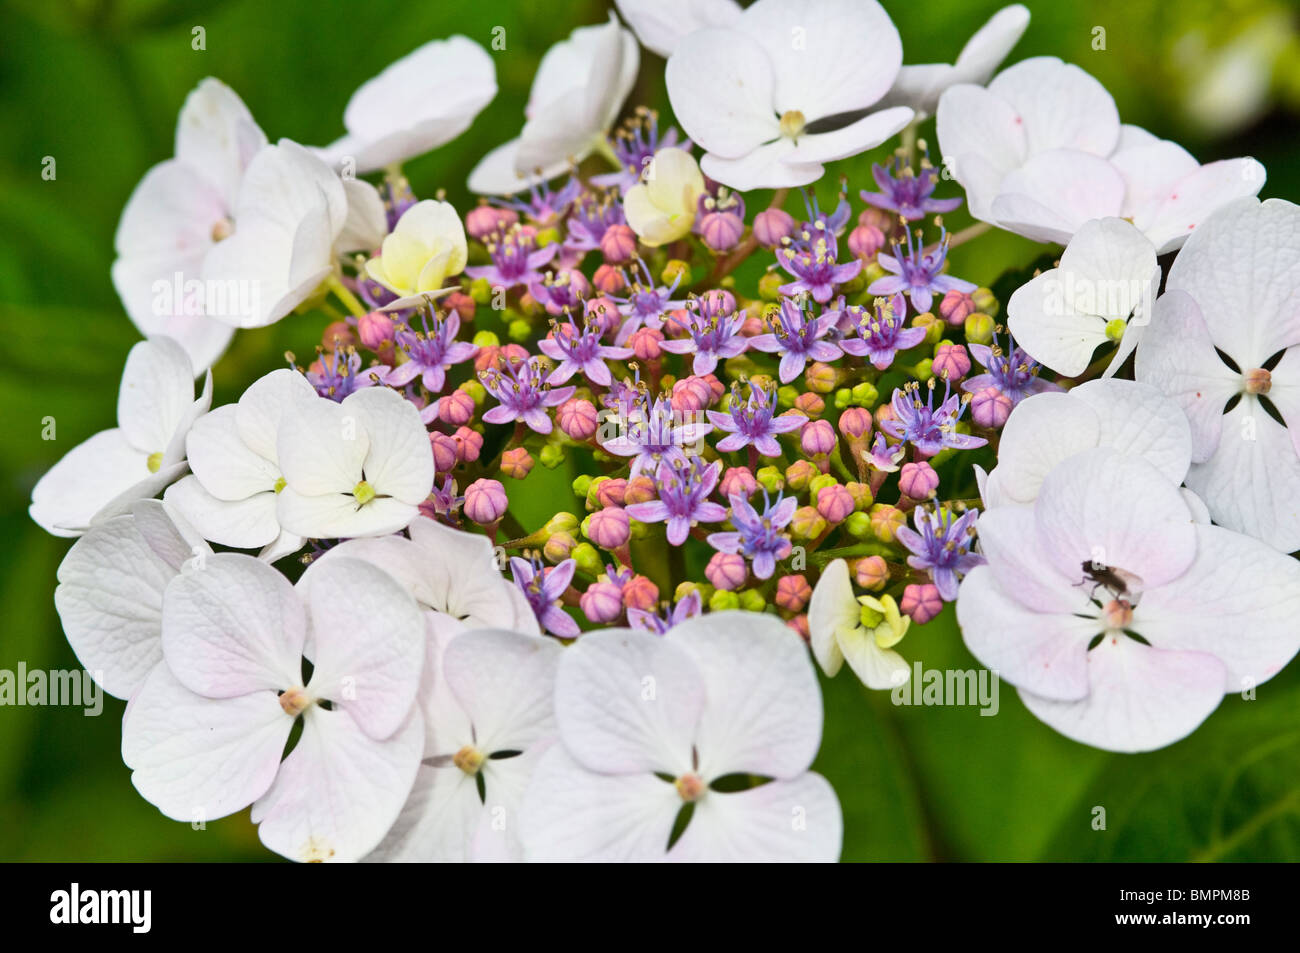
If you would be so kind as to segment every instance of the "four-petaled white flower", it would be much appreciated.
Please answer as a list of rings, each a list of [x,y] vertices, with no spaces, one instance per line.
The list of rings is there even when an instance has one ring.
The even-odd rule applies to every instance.
[[[1300,208],[1288,201],[1246,199],[1231,203],[1196,230],[1175,261],[1136,360],[1135,377],[1157,387],[1178,402],[1192,423],[1192,464],[1185,482],[1204,499],[1215,522],[1261,539],[1286,553],[1300,548]]]
[[[1256,195],[1265,182],[1265,169],[1252,158],[1224,160],[1203,166],[1177,144],[1159,139],[1137,126],[1121,125],[1113,97],[1091,75],[1054,57],[1034,57],[1016,64],[996,76],[986,87],[960,83],[941,94],[937,114],[937,131],[945,167],[966,190],[968,207],[974,217],[1038,241],[1065,244],[1088,220],[1111,217],[1130,219],[1163,254],[1180,247],[1194,228],[1221,206],[1241,196]]]
[[[419,609],[397,582],[372,565],[344,558],[316,568],[315,585],[304,595],[268,564],[240,553],[209,556],[203,569],[177,576],[163,594],[163,658],[146,679],[124,716],[122,752],[138,791],[170,818],[194,822],[226,816],[250,804],[263,844],[284,856],[301,861],[355,861],[375,847],[396,819],[415,779],[423,744],[423,722],[415,706],[424,653],[424,631]],[[303,731],[286,758],[281,755],[299,716]],[[312,675],[304,682],[302,664],[309,631]]]
[[[933,114],[944,91],[957,84],[984,85],[1023,35],[1030,21],[1030,12],[1021,4],[1013,4],[998,11],[964,45],[954,64],[926,64],[902,66],[892,88],[882,101],[882,105],[904,105],[913,108],[919,121]]]
[[[79,536],[93,524],[124,513],[134,501],[154,496],[186,472],[185,443],[190,426],[210,407],[212,379],[207,373],[202,395],[195,400],[193,368],[182,346],[168,337],[155,337],[132,346],[124,368],[117,405],[118,427],[100,432],[69,451],[34,485],[29,513],[34,522],[57,536]]]
[[[542,59],[532,85],[526,110],[526,122],[520,136],[494,149],[478,163],[469,176],[468,189],[479,194],[509,194],[527,189],[530,183],[556,177],[597,150],[610,151],[606,136],[634,83],[639,63],[639,52],[634,35],[622,28],[612,12],[607,23],[575,29],[569,38],[551,47]]]
[[[847,563],[841,558],[826,565],[809,601],[808,622],[812,652],[819,665],[828,677],[836,676],[846,659],[852,671],[866,687],[875,690],[892,689],[910,679],[910,665],[892,648],[905,636],[911,620],[901,615],[895,600],[890,596],[854,596]]]
[[[1215,526],[1196,523],[1178,487],[1146,460],[1097,447],[1063,461],[1045,478],[1035,504],[998,507],[980,516],[979,537],[987,565],[974,568],[962,581],[956,613],[967,646],[979,661],[1019,688],[1022,701],[1037,717],[1072,739],[1106,750],[1130,752],[1159,749],[1189,734],[1215,710],[1226,693],[1243,692],[1274,676],[1300,650],[1300,563],[1249,537]]]
[[[108,693],[120,698],[130,698],[161,659],[163,592],[177,574],[202,569],[212,552],[195,529],[168,505],[158,500],[141,500],[132,505],[130,512],[95,525],[71,547],[58,569],[54,600],[67,640],[82,665]]]
[[[278,462],[286,484],[279,494],[276,517],[283,531],[307,538],[335,538],[388,535],[405,527],[418,515],[418,507],[430,494],[435,473],[431,447],[418,410],[400,394],[384,387],[359,389],[339,403],[323,397],[293,405],[280,423],[276,444]]]
[[[367,858],[378,861],[455,862],[523,859],[519,838],[519,810],[538,758],[554,739],[553,705],[555,670],[563,650],[558,642],[536,635],[494,629],[457,632],[442,629],[436,636],[436,676],[425,679],[426,733],[425,758],[403,812],[380,846]]]
[[[193,293],[209,252],[230,234],[247,166],[268,142],[239,96],[219,80],[207,77],[188,95],[177,122],[174,157],[155,165],[138,184],[124,208],[115,239],[117,258],[112,267],[112,281],[132,322],[146,335],[167,335],[181,343],[197,371],[208,369],[226,349],[234,332],[230,322],[205,314],[206,296]]]
[[[344,112],[346,135],[317,152],[335,169],[351,161],[351,173],[362,174],[380,170],[434,150],[461,135],[497,94],[495,67],[491,56],[478,44],[464,36],[458,35],[431,41],[389,65],[381,73],[362,84],[351,97]]]
[[[530,860],[835,861],[841,849],[842,819],[837,797],[825,778],[808,770],[820,744],[823,709],[815,673],[800,638],[773,616],[728,610],[686,620],[661,636],[638,630],[610,629],[588,634],[563,651],[556,679],[555,710],[560,738],[538,762],[521,815],[524,854]],[[716,782],[740,773],[771,779],[755,788],[728,792]],[[688,805],[694,809],[681,837],[668,847],[678,814]]]
[[[1155,247],[1132,223],[1116,217],[1086,222],[1070,240],[1057,267],[1041,273],[1013,293],[1007,304],[1008,327],[1018,344],[1038,362],[1062,375],[1076,377],[1084,373],[1099,345],[1118,344],[1103,376],[1112,376],[1138,345],[1150,320],[1160,276]]]
[[[680,41],[667,64],[665,79],[675,116],[689,137],[708,151],[700,165],[707,177],[739,190],[800,186],[815,182],[824,173],[823,163],[859,154],[887,140],[912,121],[913,111],[905,106],[869,111],[890,89],[901,65],[902,47],[896,28],[876,0],[758,0],[729,26],[696,30]],[[839,124],[833,129],[816,128],[823,121]]]
[[[1032,504],[1037,498],[1045,477],[1066,460],[1089,449],[1105,447],[1143,459],[1167,477],[1172,486],[1179,486],[1186,476],[1191,459],[1192,438],[1188,422],[1177,403],[1149,384],[1111,378],[1086,382],[1067,391],[1031,395],[1014,408],[1001,434],[996,467],[987,474],[978,466],[974,467],[985,509],[1011,504]],[[1204,503],[1188,490],[1183,493],[1199,522],[1209,522]]]
[[[301,373],[287,368],[271,372],[252,384],[235,404],[220,407],[198,419],[187,436],[186,447],[191,473],[167,489],[163,499],[176,508],[207,540],[236,548],[263,548],[260,557],[271,562],[302,547],[303,537],[282,531],[276,515],[278,493],[286,486],[277,458],[277,437],[282,417],[296,403],[318,400],[316,391]]]

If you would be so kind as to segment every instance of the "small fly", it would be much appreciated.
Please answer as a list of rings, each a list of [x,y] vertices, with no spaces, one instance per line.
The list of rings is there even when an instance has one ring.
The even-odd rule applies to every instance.
[[[1089,560],[1084,560],[1081,565],[1084,578],[1077,585],[1082,585],[1090,580],[1094,585],[1090,597],[1099,586],[1106,589],[1117,599],[1122,599],[1128,596],[1130,585],[1135,583],[1139,580],[1130,573]]]

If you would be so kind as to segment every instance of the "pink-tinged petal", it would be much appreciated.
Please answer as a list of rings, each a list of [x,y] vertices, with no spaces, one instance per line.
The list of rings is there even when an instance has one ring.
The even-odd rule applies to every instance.
[[[566,749],[589,769],[616,773],[663,772],[676,777],[692,769],[692,747],[696,739],[696,725],[705,704],[705,680],[687,653],[658,636],[636,630],[608,629],[588,634],[564,652],[556,676],[555,713]]]
[[[1197,463],[1206,461],[1218,446],[1223,425],[1223,409],[1230,397],[1240,389],[1240,375],[1233,372],[1218,356],[1203,314],[1191,295],[1181,291],[1169,291],[1157,300],[1152,320],[1135,359],[1135,376],[1140,381],[1154,386],[1174,400],[1186,415],[1191,427],[1191,460]]]
[[[1123,452],[1142,457],[1162,472],[1175,484],[1182,483],[1190,463],[1191,451],[1191,433],[1187,419],[1177,403],[1149,384],[1117,379],[1088,381],[1070,390],[1070,396],[1087,404],[1095,413],[1099,422],[1098,445],[1112,447]]]
[[[1108,156],[1119,142],[1120,126],[1117,108],[1113,98],[1095,78],[1075,65],[1064,63],[1057,58],[1043,56],[1024,60],[1003,71],[988,84],[988,92],[1009,103],[1022,120],[1028,149],[1031,154],[1056,149],[1074,149],[1100,156]]]
[[[1243,197],[1228,204],[1195,230],[1169,270],[1167,289],[1185,291],[1198,303],[1214,344],[1230,355],[1244,371],[1260,366],[1278,351],[1300,342],[1300,208],[1280,199],[1259,200]]]
[[[1088,692],[1088,644],[1104,627],[1096,620],[1061,611],[1039,612],[1027,607],[1029,601],[1018,590],[1019,580],[1005,577],[1003,566],[976,566],[962,581],[957,600],[957,614],[965,645],[985,667],[998,672],[1008,682],[1036,692],[1045,697],[1071,700],[1084,698]],[[996,510],[998,516],[1011,508]]]
[[[1090,220],[1119,215],[1124,193],[1123,179],[1110,163],[1101,157],[1083,152],[1059,149],[1035,154],[1025,164],[1011,172],[1003,179],[998,196],[992,202],[991,211],[1001,226],[1034,240],[1067,244],[1082,225]]]
[[[255,557],[238,554],[207,555],[201,564],[179,575],[169,584],[163,598],[162,647],[169,668],[188,689],[213,698],[227,698],[261,690],[276,692],[299,686],[301,678],[301,657],[307,629],[306,613],[293,587],[283,575]]]
[[[276,494],[269,489],[234,502],[219,499],[206,491],[196,476],[190,475],[171,485],[164,493],[164,500],[178,512],[202,534],[203,538],[221,545],[244,549],[256,549],[268,544],[281,533],[276,514],[277,504]]]
[[[421,763],[414,783],[397,819],[377,847],[365,856],[366,862],[400,863],[464,863],[468,858],[469,841],[483,809],[473,778],[450,763],[434,767]]]
[[[551,419],[542,408],[533,408],[524,412],[522,419],[533,431],[544,435],[552,432],[553,426]]]
[[[1254,398],[1246,395],[1231,412],[1222,418],[1222,432],[1216,449],[1207,461],[1192,465],[1186,479],[1187,486],[1204,500],[1215,522],[1230,529],[1255,537],[1284,552],[1300,549],[1300,458],[1296,454],[1292,436]]]
[[[483,414],[483,420],[488,423],[495,424],[502,424],[509,423],[517,419],[517,414],[502,404],[490,409]]]
[[[694,863],[833,863],[839,859],[842,845],[843,823],[840,805],[832,786],[822,776],[809,772],[788,780],[779,780],[736,793],[709,792],[700,801],[684,833],[667,856],[670,861]],[[803,823],[792,823],[792,818],[799,818]]]
[[[782,451],[780,445],[773,436],[766,434],[753,441],[754,447],[761,456],[768,457],[777,457],[781,455]],[[718,449],[723,450],[722,444],[719,444]]]
[[[1161,254],[1180,249],[1194,229],[1209,218],[1220,208],[1240,198],[1254,198],[1264,186],[1266,179],[1265,167],[1251,157],[1217,161],[1201,166],[1179,181],[1161,197],[1163,201],[1153,209],[1142,226]]]
[[[299,584],[311,618],[314,670],[307,691],[315,697],[329,699],[349,714],[366,734],[378,740],[389,737],[405,720],[415,701],[425,649],[424,621],[415,602],[398,581],[378,567],[359,559],[344,557],[321,561],[310,568]]]
[[[697,505],[694,513],[694,517],[697,522],[719,522],[727,518],[727,509],[718,503],[706,502]]]
[[[715,448],[720,452],[730,452],[741,449],[749,444],[749,438],[743,434],[738,432],[733,432],[728,436],[719,441]],[[771,456],[779,455],[779,446],[776,453],[768,454]]]
[[[668,519],[670,514],[666,504],[659,500],[654,500],[646,502],[627,506],[626,511],[632,518],[644,523],[660,522]]]
[[[806,359],[804,355],[792,352],[788,352],[783,355],[779,364],[779,378],[783,385],[796,379],[804,370],[806,365]]]
[[[1164,584],[1184,572],[1195,556],[1195,533],[1190,514],[1177,488],[1147,461],[1106,448],[1097,448],[1072,457],[1069,465],[1056,468],[1044,481],[1035,508],[1038,539],[1057,570],[1068,578],[1084,581],[1083,563],[1096,562],[1134,574],[1141,578],[1143,590]]]
[[[1108,751],[1139,752],[1162,748],[1190,734],[1214,711],[1223,697],[1224,666],[1211,655],[1198,652],[1169,651],[1146,646],[1120,633],[1108,635],[1088,656],[1090,690],[1087,697],[1078,701],[1048,701],[1023,689],[1019,695],[1028,709],[1045,723],[1073,740]]]
[[[951,87],[940,96],[936,113],[938,143],[943,156],[952,158],[951,172],[967,191],[972,214],[982,218],[988,218],[988,204],[992,201],[1001,178],[1024,161],[1028,154],[1023,121],[1011,104],[989,91],[974,85],[961,84]]]
[[[1259,541],[1213,525],[1197,525],[1197,557],[1182,577],[1144,594],[1134,613],[1133,628],[1156,647],[1210,653],[1226,667],[1225,693],[1242,692],[1272,677],[1293,658],[1300,647],[1300,630],[1294,623],[1300,612],[1300,563]]]
[[[614,775],[596,773],[585,768],[560,744],[555,744],[540,759],[521,812],[521,836],[526,860],[541,862],[596,861],[643,862],[662,859],[682,801],[673,786],[649,773]]]
[[[1076,454],[1097,446],[1100,438],[1100,423],[1096,412],[1086,403],[1069,394],[1051,393],[1028,397],[1015,407],[1007,420],[998,450],[998,464],[994,472],[998,474],[999,485],[1008,497],[1018,502],[1031,503],[1036,499],[1043,481],[1058,465]]]
[[[563,649],[554,640],[501,630],[478,630],[464,633],[454,638],[443,654],[442,664],[448,685],[473,724],[475,744],[484,753],[525,750],[555,731],[553,708],[555,672]]]
[[[822,706],[815,672],[801,639],[775,617],[763,614],[730,611],[710,613],[686,621],[675,627],[663,638],[692,658],[704,681],[705,702],[694,736],[701,777],[714,778],[733,773],[750,773],[768,777],[791,778],[808,768],[821,742]]]
[[[132,782],[143,797],[172,819],[191,822],[217,819],[245,808],[268,789],[279,768],[281,754],[293,723],[281,707],[275,692],[263,691],[226,699],[209,699],[187,690],[162,662],[151,671],[128,708],[123,721],[122,758],[132,772]]]
[[[571,385],[565,387],[553,388],[548,391],[543,398],[543,404],[547,407],[554,407],[564,403],[571,398],[576,392],[576,385]]]
[[[253,806],[252,817],[264,845],[293,861],[355,862],[376,847],[400,814],[419,768],[423,739],[423,722],[416,712],[387,741],[377,742],[368,737],[345,711],[308,708],[301,738],[284,762],[271,788]]]

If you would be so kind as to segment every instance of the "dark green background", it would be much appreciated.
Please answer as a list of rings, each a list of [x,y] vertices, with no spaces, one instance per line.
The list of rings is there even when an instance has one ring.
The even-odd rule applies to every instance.
[[[3,325],[0,388],[4,439],[0,480],[0,668],[70,668],[76,663],[60,632],[51,597],[66,541],[49,538],[25,516],[30,487],[73,444],[112,425],[122,360],[137,337],[108,280],[114,228],[130,191],[150,165],[171,155],[175,118],[186,93],[205,75],[218,76],[238,91],[268,135],[322,145],[340,134],[342,110],[353,88],[394,59],[430,39],[460,31],[488,46],[493,26],[505,27],[508,48],[495,56],[501,93],[464,137],[406,167],[417,191],[427,196],[440,187],[464,210],[464,182],[477,157],[518,132],[532,74],[542,52],[576,26],[604,18],[603,3],[371,2],[113,2],[13,0],[0,6],[0,115],[5,140],[0,176],[0,309]],[[1300,665],[1294,664],[1248,702],[1232,696],[1191,739],[1146,756],[1113,756],[1069,742],[1030,717],[1005,685],[997,718],[980,718],[975,708],[894,708],[885,694],[868,694],[847,674],[826,685],[827,723],[819,768],[833,781],[845,808],[845,859],[1294,859],[1300,856]],[[0,859],[265,859],[246,812],[198,830],[165,819],[135,793],[119,755],[121,703],[108,698],[100,718],[85,718],[77,708],[0,708]],[[1010,60],[1047,52],[1082,65],[1112,90],[1124,119],[1181,141],[1203,160],[1252,153],[1270,170],[1264,196],[1300,196],[1295,108],[1300,81],[1294,34],[1276,69],[1273,106],[1264,118],[1224,140],[1206,141],[1187,120],[1186,84],[1172,51],[1174,40],[1192,25],[1207,23],[1212,44],[1225,41],[1277,4],[1249,2],[1171,4],[1143,1],[1085,3],[1029,2],[1035,20]],[[903,35],[907,62],[949,60],[998,2],[885,3]],[[286,347],[309,355],[325,319],[295,316],[270,329],[243,333],[215,370],[217,403],[234,400],[249,381],[278,365]],[[988,285],[1005,269],[1029,264],[1043,249],[998,233],[954,253],[954,272]],[[900,649],[929,668],[974,667],[949,616],[908,636]],[[663,105],[662,60],[645,53],[635,102]],[[866,157],[834,167],[850,174],[853,191],[869,184]],[[56,417],[58,441],[41,441],[41,419]],[[57,159],[57,180],[41,180],[42,156]],[[1091,830],[1094,805],[1107,809],[1107,831]],[[191,28],[206,29],[206,51],[191,50]],[[1094,26],[1106,28],[1106,51],[1093,50]]]

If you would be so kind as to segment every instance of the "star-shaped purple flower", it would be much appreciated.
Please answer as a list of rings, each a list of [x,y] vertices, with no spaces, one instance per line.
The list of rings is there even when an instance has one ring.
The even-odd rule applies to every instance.
[[[739,333],[745,321],[745,314],[736,312],[734,297],[724,291],[710,291],[701,297],[688,299],[685,324],[690,338],[660,341],[660,349],[677,354],[694,354],[692,370],[697,377],[713,373],[719,362],[743,353],[750,342]]]
[[[890,274],[876,280],[866,290],[873,295],[894,295],[902,292],[910,297],[913,308],[919,313],[930,311],[935,295],[942,296],[951,290],[970,292],[977,289],[973,283],[943,273],[949,241],[945,230],[937,247],[926,253],[919,229],[914,233],[908,231],[906,249],[901,242],[892,242],[892,253],[880,252],[878,262]]]
[[[913,515],[916,530],[902,525],[895,530],[896,539],[909,550],[908,564],[915,569],[928,571],[934,584],[945,601],[953,601],[957,598],[959,577],[985,562],[984,557],[969,551],[975,537],[974,525],[979,511],[971,509],[956,518],[951,510],[933,510],[918,506]]]
[[[783,298],[775,314],[769,315],[768,320],[772,332],[750,338],[750,348],[770,353],[781,353],[779,376],[781,384],[789,383],[803,373],[808,360],[833,361],[841,355],[840,349],[833,343],[823,340],[839,320],[839,312],[829,311],[816,318],[811,317],[801,301],[790,298]]]
[[[568,559],[549,569],[543,567],[539,561],[530,562],[517,557],[511,557],[510,564],[514,581],[526,598],[543,630],[561,638],[573,638],[581,634],[578,625],[569,615],[560,608],[560,600],[569,587],[576,568],[576,560]]]
[[[862,191],[859,196],[870,205],[895,213],[909,221],[919,220],[929,214],[945,213],[961,206],[961,198],[943,199],[931,198],[938,181],[938,170],[929,164],[928,152],[921,162],[920,174],[915,173],[910,165],[904,165],[901,156],[895,155],[888,165],[873,164],[873,177],[881,192]]]
[[[1011,400],[1013,407],[1026,397],[1038,393],[1064,390],[1060,385],[1042,379],[1038,374],[1042,367],[1022,349],[1015,342],[1008,331],[1006,348],[1001,347],[995,335],[992,345],[967,344],[971,354],[987,371],[968,379],[960,385],[964,391],[974,394],[992,386]]]
[[[501,369],[491,368],[480,371],[479,378],[486,390],[499,401],[499,405],[487,411],[482,418],[486,423],[501,424],[521,420],[535,432],[545,435],[552,433],[553,423],[546,410],[570,399],[576,390],[575,386],[548,388],[544,383],[542,370],[537,357],[530,357],[525,361],[515,364],[503,362]]]
[[[615,419],[621,431],[619,435],[601,443],[604,450],[615,455],[634,458],[631,463],[631,476],[636,477],[645,469],[658,466],[661,461],[673,463],[686,461],[685,448],[697,446],[712,428],[710,424],[698,421],[687,421],[684,415],[678,413],[667,398],[651,399],[647,394],[641,393],[638,400],[625,415],[620,413]]]
[[[539,348],[547,356],[560,363],[545,380],[550,385],[562,384],[580,370],[592,383],[608,387],[612,382],[612,377],[605,360],[622,360],[632,356],[634,352],[629,348],[607,346],[602,343],[600,326],[586,319],[580,329],[570,316],[566,324],[552,323],[552,334],[539,342]]]
[[[513,225],[503,234],[489,238],[486,247],[492,259],[492,265],[467,267],[464,272],[472,278],[487,280],[490,285],[507,289],[520,285],[530,286],[543,281],[543,275],[540,269],[554,258],[560,247],[554,242],[538,250],[534,228]]]
[[[935,387],[932,378],[928,383],[927,401],[923,403],[919,397],[919,385],[913,382],[902,388],[895,389],[891,403],[896,418],[883,420],[879,427],[893,437],[912,444],[922,456],[932,457],[944,448],[971,449],[983,446],[988,442],[985,438],[959,433],[956,427],[967,405],[958,394],[952,394],[945,380],[945,397],[937,409],[934,405]]]
[[[926,338],[926,329],[905,326],[906,304],[901,293],[892,298],[876,298],[872,312],[861,306],[849,306],[845,311],[853,329],[858,336],[841,339],[837,344],[845,353],[867,358],[876,369],[885,370],[891,365],[897,353],[918,346]]]
[[[316,363],[320,370],[309,369],[305,375],[319,395],[339,402],[360,388],[389,383],[394,372],[386,366],[361,367],[362,358],[354,348],[349,347],[320,353]]]
[[[629,627],[661,635],[681,623],[702,613],[702,600],[699,590],[693,590],[679,601],[673,608],[661,615],[645,610],[633,608],[627,611]]]
[[[637,184],[649,162],[660,149],[677,147],[689,152],[693,144],[688,140],[678,141],[678,131],[670,126],[661,138],[659,133],[657,112],[644,107],[638,107],[635,113],[614,135],[612,145],[615,155],[623,166],[620,171],[593,176],[590,181],[595,185],[610,188],[617,188],[621,193],[625,193]]]
[[[739,383],[733,384],[729,412],[706,411],[711,422],[719,429],[728,433],[715,447],[720,452],[730,452],[752,445],[758,453],[767,457],[779,457],[782,451],[776,439],[777,435],[797,430],[807,422],[807,418],[798,414],[776,415],[777,395],[774,389],[770,395],[760,386],[751,382],[748,400],[742,397]]]
[[[619,306],[619,310],[625,317],[616,339],[616,344],[624,344],[632,334],[643,326],[658,330],[662,327],[665,314],[683,308],[685,300],[673,300],[672,296],[681,280],[680,274],[675,278],[671,286],[662,286],[655,283],[647,265],[638,259],[640,274],[634,268],[631,274],[626,275],[628,289],[625,297],[611,297]]]
[[[758,579],[767,579],[774,573],[776,561],[785,559],[793,549],[790,539],[781,531],[792,519],[797,507],[797,498],[778,495],[775,501],[770,500],[764,490],[764,510],[761,515],[741,494],[730,495],[731,519],[737,531],[709,534],[708,543],[718,551],[730,554],[739,554],[751,560],[754,574]]]
[[[408,359],[393,370],[387,377],[387,384],[402,386],[421,376],[424,387],[432,394],[440,393],[446,383],[446,371],[453,365],[474,358],[479,348],[472,343],[455,340],[460,328],[460,316],[453,310],[445,317],[434,314],[432,319],[422,312],[423,332],[414,331],[408,326],[395,331],[395,339],[398,349],[404,352]]]
[[[720,522],[727,517],[726,507],[707,500],[718,484],[722,467],[721,460],[706,466],[699,457],[691,457],[688,462],[661,463],[656,476],[658,499],[627,506],[626,510],[629,516],[644,523],[667,522],[667,542],[674,547],[684,544],[693,522]]]
[[[781,267],[796,280],[781,286],[779,290],[784,295],[810,294],[818,303],[824,304],[833,297],[835,286],[851,280],[861,272],[864,263],[858,259],[842,265],[837,263],[838,249],[835,234],[823,219],[812,223],[805,223],[795,236],[787,237],[776,251],[776,258]]]

